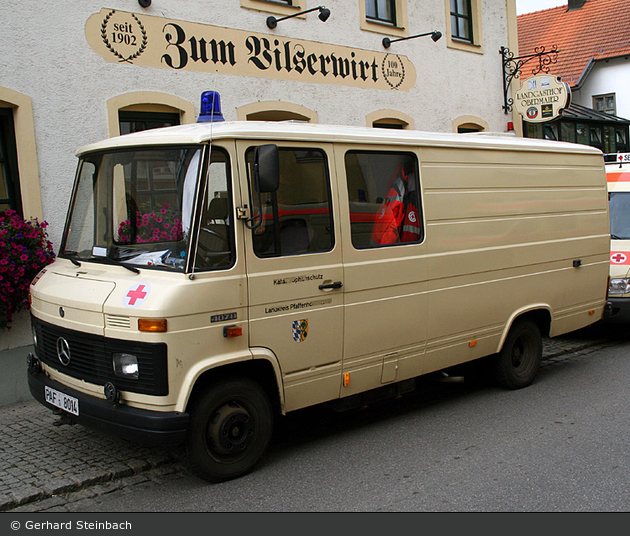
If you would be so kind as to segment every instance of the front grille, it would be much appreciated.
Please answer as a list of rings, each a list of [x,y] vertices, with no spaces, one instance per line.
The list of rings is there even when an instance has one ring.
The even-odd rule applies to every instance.
[[[149,343],[115,339],[84,333],[55,326],[32,317],[32,322],[36,332],[38,344],[36,350],[41,361],[55,369],[70,376],[93,384],[102,385],[108,382],[113,383],[118,390],[159,396],[168,395],[167,348],[166,343]],[[138,357],[139,377],[136,381],[115,375],[112,363],[112,354],[117,352],[133,354]],[[57,354],[57,340],[61,337],[66,340],[70,349],[70,362],[66,367],[61,363]]]

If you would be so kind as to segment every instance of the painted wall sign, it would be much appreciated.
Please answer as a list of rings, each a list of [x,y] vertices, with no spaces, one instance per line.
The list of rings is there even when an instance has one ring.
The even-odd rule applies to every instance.
[[[570,105],[571,92],[568,84],[561,81],[560,77],[546,74],[544,75],[536,75],[521,82],[521,86],[514,96],[514,109],[521,115],[525,121],[536,123],[549,121],[559,116],[563,110]]]
[[[406,56],[333,45],[281,36],[276,36],[157,17],[103,8],[100,13],[90,16],[85,25],[86,39],[93,50],[108,62],[214,73],[279,79],[376,89],[408,91],[416,84],[415,67]]]

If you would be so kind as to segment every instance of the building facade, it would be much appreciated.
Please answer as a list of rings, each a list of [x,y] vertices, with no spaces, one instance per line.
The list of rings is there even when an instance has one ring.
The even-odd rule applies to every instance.
[[[524,131],[527,136],[594,145],[605,153],[630,152],[629,133],[630,117],[630,4],[627,0],[567,0],[566,5],[518,16],[519,51],[521,55],[533,54],[542,48],[547,52],[557,49],[558,53],[545,56],[550,62],[547,66],[551,74],[558,76],[571,87],[571,105],[558,120],[542,124],[525,123]],[[536,60],[523,67],[522,79],[531,75],[531,66],[536,67]]]
[[[513,117],[504,113],[499,47],[517,48],[515,0],[329,0],[324,7],[309,0],[110,0],[105,3],[77,0],[18,3],[0,0],[4,21],[0,42],[0,167],[0,209],[15,208],[26,218],[37,217],[49,222],[48,233],[56,249],[60,242],[76,166],[75,149],[94,141],[135,130],[197,121],[202,93],[210,89],[219,92],[225,120],[295,120],[335,124],[453,132],[484,131],[506,132]],[[29,343],[23,329],[1,334],[0,350]]]

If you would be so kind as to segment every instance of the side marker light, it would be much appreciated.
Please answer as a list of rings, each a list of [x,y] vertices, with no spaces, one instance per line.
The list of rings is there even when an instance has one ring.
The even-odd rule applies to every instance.
[[[239,337],[242,336],[242,327],[233,325],[232,326],[228,326],[224,327],[223,332],[223,336],[227,338]]]

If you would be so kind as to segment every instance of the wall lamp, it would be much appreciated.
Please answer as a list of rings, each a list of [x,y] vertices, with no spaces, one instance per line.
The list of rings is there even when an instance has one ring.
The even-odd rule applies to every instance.
[[[328,9],[323,6],[318,7],[314,8],[297,13],[284,17],[277,19],[273,16],[269,16],[266,20],[266,23],[269,28],[272,29],[276,28],[278,22],[291,18],[314,11],[319,9],[319,18],[323,23],[328,19],[331,13],[329,9]]]
[[[151,0],[138,0],[139,3],[141,7],[146,8],[150,6],[151,4]]]
[[[398,41],[402,41],[430,35],[433,41],[436,42],[442,37],[442,33],[436,30],[434,31],[403,38],[395,39],[392,40],[386,37],[383,39],[382,43],[385,48],[389,48],[391,44]]]

